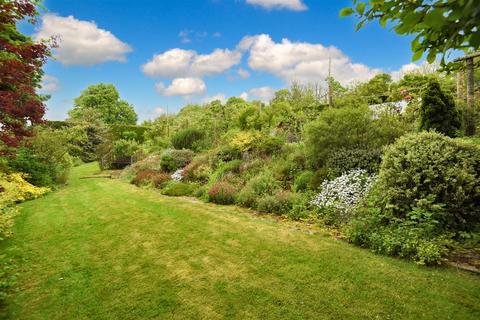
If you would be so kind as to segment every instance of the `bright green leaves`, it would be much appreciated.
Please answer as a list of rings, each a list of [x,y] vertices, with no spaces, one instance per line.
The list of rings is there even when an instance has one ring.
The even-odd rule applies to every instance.
[[[441,9],[435,9],[431,10],[425,15],[424,22],[428,27],[430,27],[435,30],[440,30],[446,20],[443,14],[443,10]]]
[[[352,15],[354,12],[352,8],[345,8],[341,9],[340,13],[340,17],[344,17]]]
[[[416,34],[417,36],[412,42],[413,61],[420,59],[426,53],[428,62],[434,62],[438,54],[442,54],[441,65],[449,70],[455,67],[452,63],[446,63],[445,58],[450,50],[478,51],[480,46],[480,10],[478,10],[478,0],[378,0],[362,1],[354,0],[354,8],[343,8],[339,16],[348,16],[354,14],[358,19],[356,30],[361,29],[367,21],[378,20],[382,27],[386,27],[387,23],[392,25],[394,30],[397,34],[404,35]]]

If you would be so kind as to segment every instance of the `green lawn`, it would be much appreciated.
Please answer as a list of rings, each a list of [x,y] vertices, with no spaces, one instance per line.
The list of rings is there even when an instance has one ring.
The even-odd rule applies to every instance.
[[[256,217],[239,208],[210,205],[186,199],[164,197],[153,191],[140,189],[117,180],[103,179],[78,179],[99,170],[91,164],[75,168],[69,186],[34,201],[24,203],[15,228],[15,235],[2,250],[17,258],[19,265],[17,282],[0,317],[14,319],[285,319],[480,319],[480,277],[452,269],[420,267],[412,263],[377,255],[324,235],[310,234],[296,230],[290,225]]]

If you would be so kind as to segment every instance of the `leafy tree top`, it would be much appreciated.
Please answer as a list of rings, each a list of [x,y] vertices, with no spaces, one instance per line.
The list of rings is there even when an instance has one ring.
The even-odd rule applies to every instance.
[[[361,29],[367,21],[377,20],[384,28],[390,21],[394,26],[395,32],[402,35],[417,34],[410,44],[413,54],[413,61],[419,60],[425,53],[430,64],[434,62],[438,54],[442,54],[441,63],[442,67],[450,67],[454,66],[446,62],[445,58],[450,49],[471,50],[477,50],[480,45],[480,5],[478,0],[377,0],[363,1],[353,0],[354,8],[345,8],[340,11],[340,16],[348,16],[354,14],[358,17],[357,30]]]
[[[91,109],[96,110],[106,125],[123,124],[132,125],[136,124],[137,116],[132,105],[125,101],[120,99],[119,93],[113,84],[102,84],[92,85],[83,91],[82,91],[81,95],[74,100],[74,108],[68,112],[72,120],[83,118],[85,113],[88,113]]]

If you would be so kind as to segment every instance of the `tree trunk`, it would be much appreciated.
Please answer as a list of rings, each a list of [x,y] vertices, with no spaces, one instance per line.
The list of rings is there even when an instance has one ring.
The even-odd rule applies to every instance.
[[[475,125],[476,123],[474,105],[474,69],[473,58],[466,58],[466,64],[467,86],[467,117],[465,132],[467,136],[471,136],[475,134]]]

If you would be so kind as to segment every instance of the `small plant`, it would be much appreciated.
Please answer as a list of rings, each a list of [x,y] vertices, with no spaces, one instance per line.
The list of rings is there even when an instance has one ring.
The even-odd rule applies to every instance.
[[[236,188],[228,182],[218,182],[211,187],[208,192],[209,201],[219,204],[227,205],[229,204],[233,204],[235,201]]]
[[[301,173],[295,178],[293,189],[295,192],[299,192],[307,190],[308,187],[309,189],[310,183],[314,175],[315,174],[311,171],[305,171]]]
[[[193,151],[189,150],[183,150],[167,149],[162,153],[161,158],[160,165],[163,170],[170,172],[172,172],[180,168],[184,168],[187,165],[192,161],[194,155]]]
[[[240,192],[237,198],[237,203],[243,206],[252,208],[256,208],[258,199],[264,196],[268,195],[272,195],[280,189],[280,185],[274,178],[270,172],[264,172],[259,175],[255,176],[249,180],[245,186]]]
[[[281,191],[273,195],[267,195],[263,197],[258,200],[257,208],[260,212],[269,213],[273,213],[279,215],[286,214],[291,211],[297,199],[297,198],[293,193],[285,191]]]
[[[163,194],[169,196],[189,196],[193,195],[197,188],[197,185],[188,183],[172,181],[171,181],[167,183],[166,183],[161,192]]]

